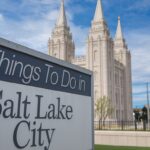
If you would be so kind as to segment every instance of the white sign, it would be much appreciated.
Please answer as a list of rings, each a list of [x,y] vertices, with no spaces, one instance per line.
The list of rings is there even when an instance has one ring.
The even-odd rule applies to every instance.
[[[48,56],[28,49],[2,39],[0,39],[0,149],[5,150],[11,149],[12,150],[84,150],[93,150],[93,111],[91,83],[91,72],[78,68],[73,65],[69,65],[61,61],[55,59]]]

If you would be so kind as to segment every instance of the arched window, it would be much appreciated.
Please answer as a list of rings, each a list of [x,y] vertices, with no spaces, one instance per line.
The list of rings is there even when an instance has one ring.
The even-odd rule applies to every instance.
[[[94,94],[94,99],[97,100],[97,91],[95,91]]]
[[[58,54],[54,53],[54,57],[57,57],[57,55]]]
[[[94,62],[97,61],[97,50],[94,50],[94,52],[93,56]]]
[[[96,83],[97,79],[97,72],[95,70],[94,75],[94,80]]]

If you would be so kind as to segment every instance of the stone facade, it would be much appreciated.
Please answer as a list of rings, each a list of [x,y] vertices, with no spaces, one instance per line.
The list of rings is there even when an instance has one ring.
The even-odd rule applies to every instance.
[[[75,47],[74,43],[72,39],[72,34],[70,33],[70,29],[67,23],[67,21],[64,7],[64,3],[62,0],[61,4],[59,16],[57,20],[56,25],[53,31],[48,43],[49,47],[49,55],[66,61],[87,69],[93,71],[94,75],[94,101],[103,96],[107,96],[110,99],[114,112],[111,119],[120,120],[132,120],[132,99],[131,76],[131,56],[122,33],[121,25],[120,21],[120,17],[118,17],[118,24],[116,34],[114,40],[110,37],[109,30],[106,22],[104,18],[102,7],[101,0],[98,0],[95,13],[87,39],[86,43],[87,47],[85,56],[75,56]]]

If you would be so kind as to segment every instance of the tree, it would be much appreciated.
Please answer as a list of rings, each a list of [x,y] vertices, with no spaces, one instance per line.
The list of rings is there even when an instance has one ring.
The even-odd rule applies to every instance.
[[[105,121],[107,117],[110,117],[113,112],[113,109],[110,101],[108,97],[104,96],[101,97],[96,101],[95,106],[95,113],[99,120],[99,125],[101,123],[102,125],[102,122],[104,126],[105,122]]]

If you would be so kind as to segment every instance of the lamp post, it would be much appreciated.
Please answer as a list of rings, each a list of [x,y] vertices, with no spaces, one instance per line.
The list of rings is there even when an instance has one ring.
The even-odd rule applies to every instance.
[[[149,111],[149,85],[147,81],[146,85],[147,91],[147,110],[148,122],[148,131],[150,128],[150,122],[149,121],[150,117],[149,114],[150,116]]]

